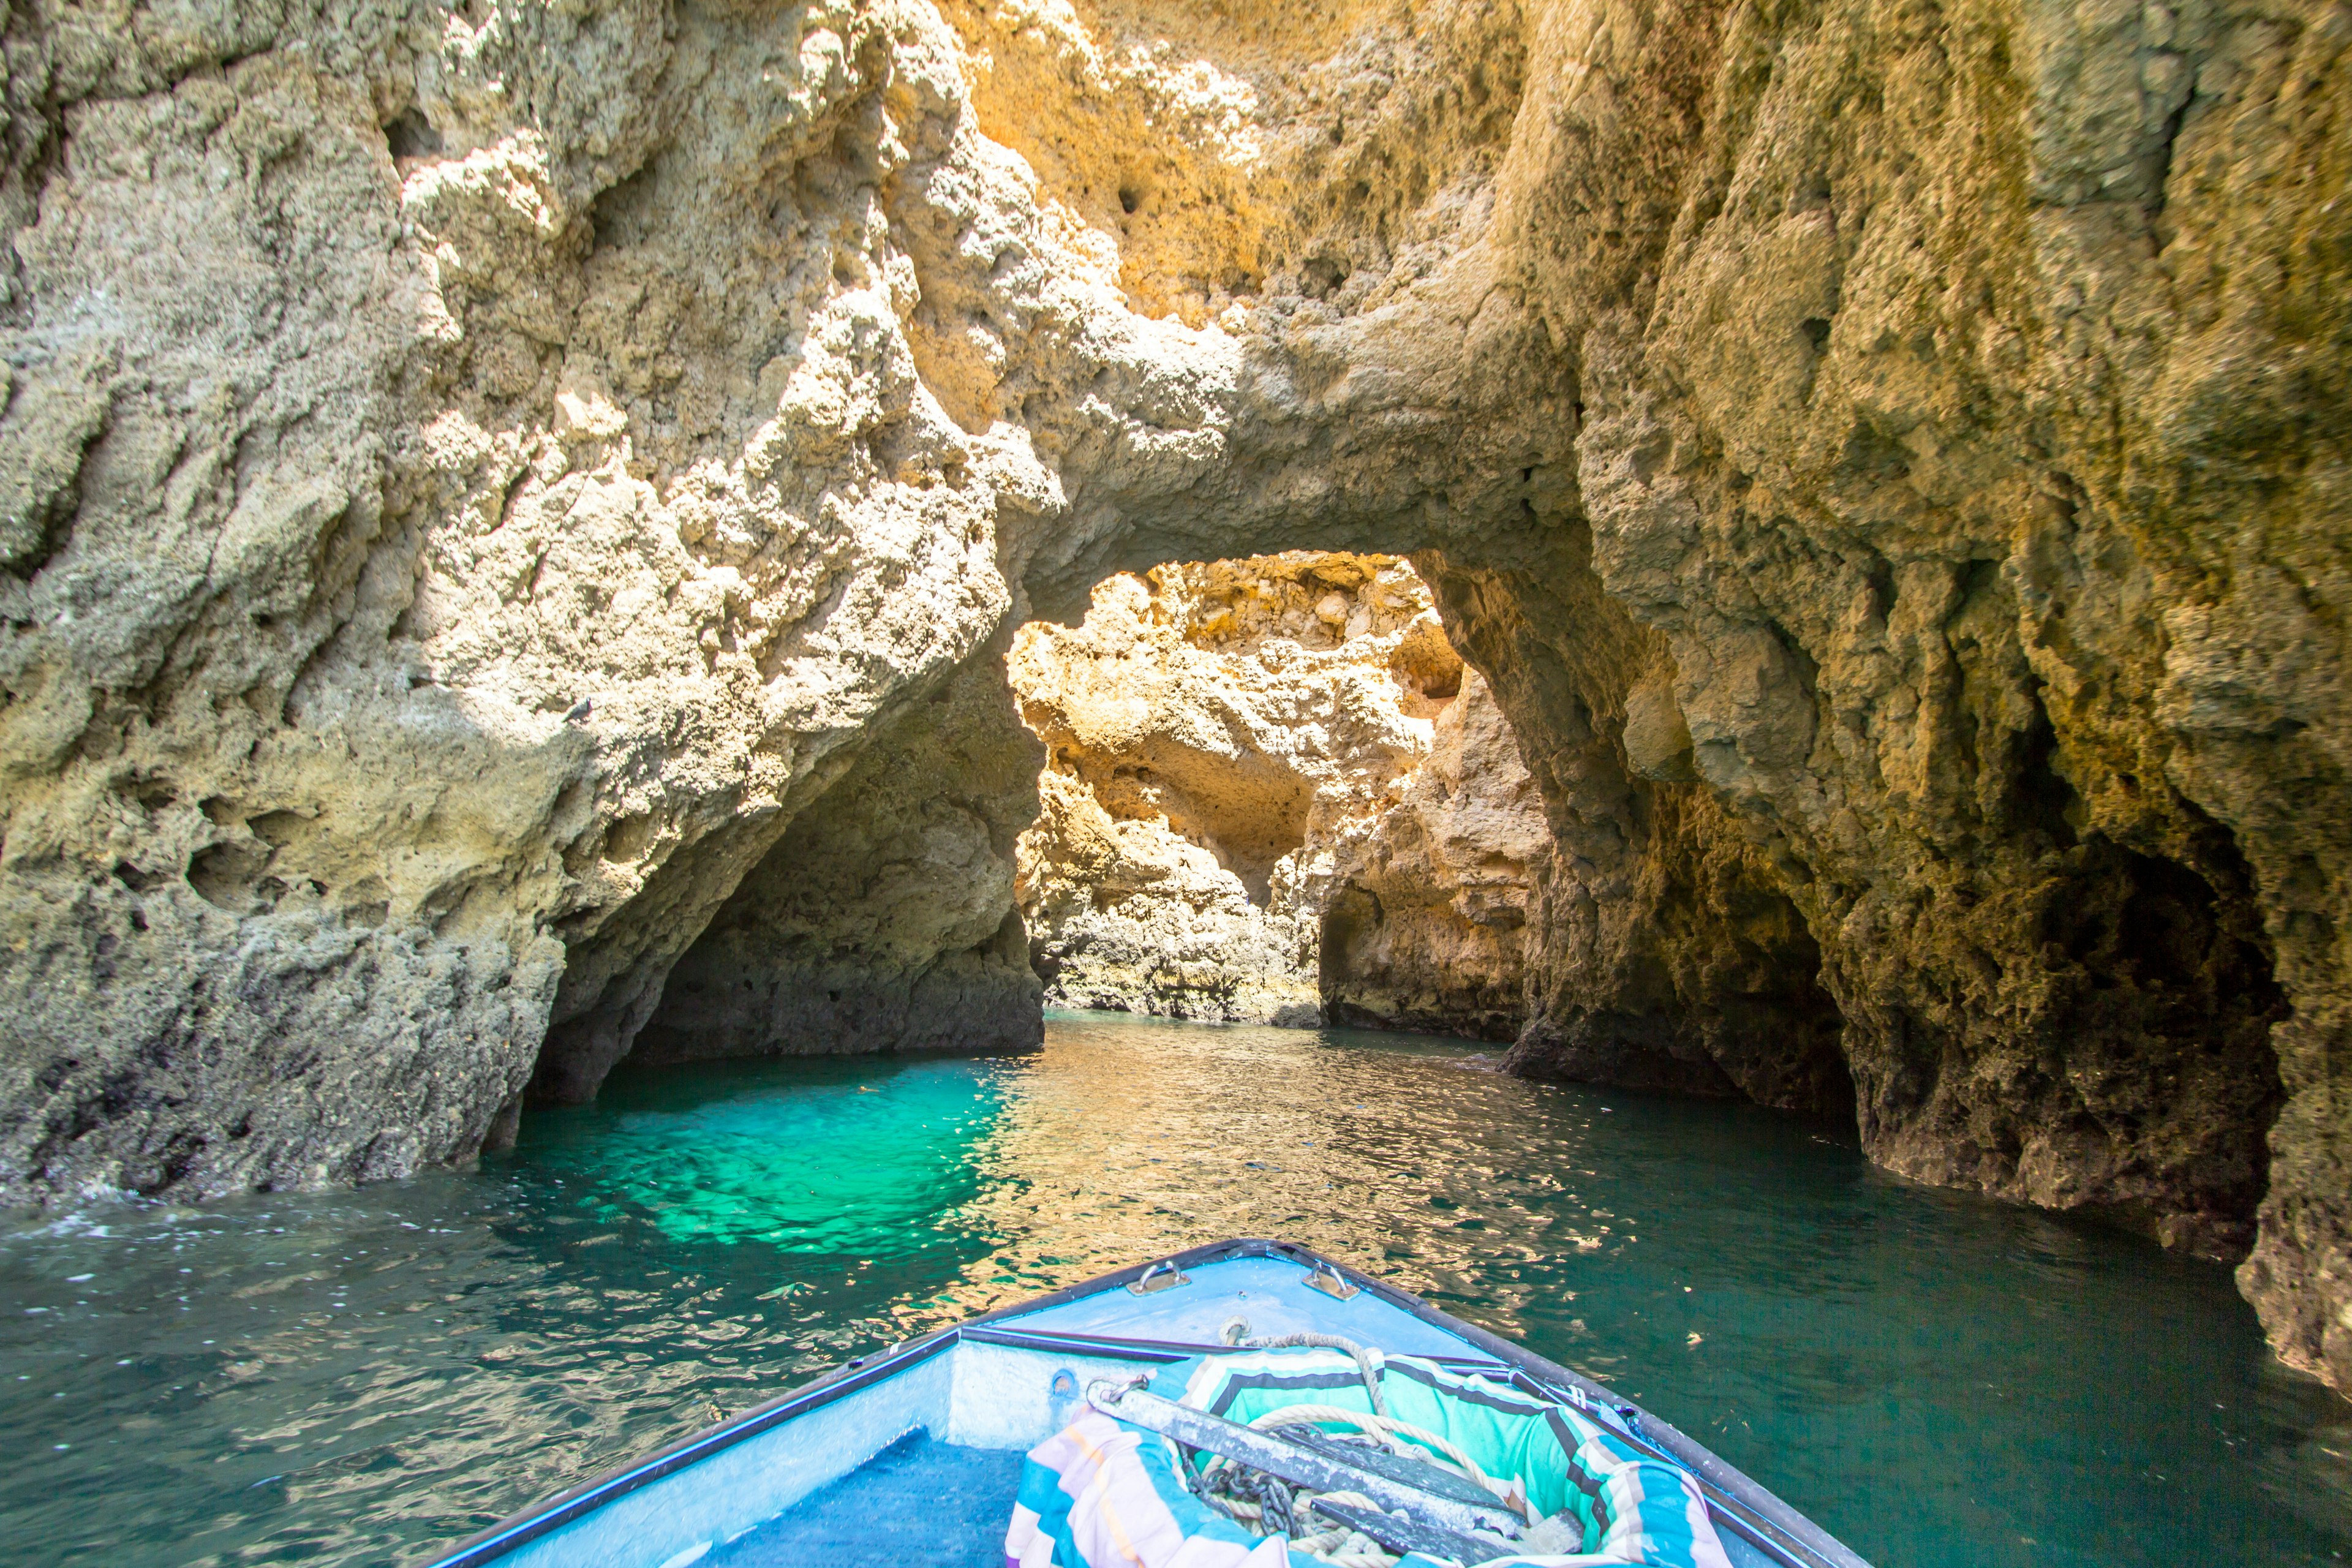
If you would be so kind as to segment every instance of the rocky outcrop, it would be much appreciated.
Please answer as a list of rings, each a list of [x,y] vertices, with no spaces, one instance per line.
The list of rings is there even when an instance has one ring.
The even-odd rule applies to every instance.
[[[1032,959],[1051,1005],[1231,1022],[1248,1021],[1304,1027],[1321,1021],[1313,963],[1315,927],[1299,921],[1286,882],[1280,909],[1265,894],[1254,902],[1241,879],[1220,863],[1216,852],[1155,818],[1116,818],[1083,781],[1052,771],[1040,783],[1045,810],[1024,841],[1022,905],[1031,933]]]
[[[1910,32],[1885,18],[1786,26],[1748,13],[1690,16],[1680,44],[1647,54],[1649,108],[1596,96],[1589,76],[1560,77],[1549,123],[1591,138],[1645,124],[1682,172],[1673,202],[1621,229],[1637,268],[1557,242],[1530,263],[1531,296],[1579,353],[1578,501],[1599,586],[1660,641],[1657,664],[1579,693],[1604,734],[1654,674],[1693,737],[1690,767],[1753,854],[1748,869],[1801,915],[1839,1017],[1866,1149],[1902,1173],[2128,1218],[2179,1244],[2229,1257],[2250,1240],[2273,1118],[2267,1231],[2249,1282],[2260,1301],[2289,1266],[2300,1092],[2335,983],[2300,991],[2292,942],[2299,875],[2236,819],[2202,769],[2208,723],[2252,724],[2252,689],[2210,678],[2197,625],[2230,622],[2232,669],[2284,659],[2331,688],[2316,624],[2262,609],[2280,572],[2325,598],[2305,528],[2334,535],[2333,460],[2243,423],[2282,406],[2254,363],[2341,363],[2339,334],[2222,260],[2278,219],[2268,167],[2313,130],[2258,80],[2319,82],[2334,48],[2172,10],[2126,16],[2029,12],[2000,37]],[[1618,162],[1596,157],[1590,183],[1527,190],[1528,231],[1591,236]],[[2289,734],[2273,759],[2325,838],[2333,799]]]
[[[1400,782],[1399,797],[1341,857],[1321,912],[1317,970],[1326,1015],[1333,1022],[1510,1040],[1527,1021],[1527,924],[1551,857],[1542,802],[1484,678],[1466,667],[1458,674],[1458,692],[1435,715],[1429,753]]]
[[[194,1],[18,8],[7,19],[0,515],[0,1190],[12,1199],[352,1180],[471,1156],[530,1084],[577,1096],[635,1043],[676,965],[800,821],[812,857],[923,835],[912,805],[835,795],[853,769],[1024,619],[1075,616],[1112,573],[1296,548],[1412,552],[1528,759],[1554,847],[1523,936],[1536,1004],[1517,1066],[1853,1111],[1871,1156],[1910,1175],[2114,1216],[2227,1257],[2289,1359],[2352,1380],[2351,882],[2346,640],[2352,78],[2330,5],[1754,8],[1696,0],[1319,8],[836,1],[761,9],[664,0],[453,10],[421,1],[310,11]],[[930,973],[882,890],[828,875],[824,899],[772,917],[814,966],[871,951],[893,976]],[[947,889],[930,940],[1001,975],[976,905]],[[903,857],[1003,891],[994,806],[974,805],[992,853]]]
[[[1080,627],[1024,626],[1008,664],[1024,718],[1048,747],[1044,815],[1022,841],[1022,910],[1051,1003],[1199,1018],[1310,1026],[1325,1016],[1509,1038],[1523,1017],[1519,930],[1531,895],[1530,864],[1545,853],[1539,809],[1507,725],[1445,639],[1425,588],[1408,564],[1392,557],[1299,553],[1164,568],[1104,582]]]
[[[1508,1062],[1528,1076],[1593,1080],[1680,1093],[1748,1098],[1777,1108],[1850,1119],[1853,1105],[1837,1005],[1822,985],[1820,951],[1772,857],[1696,779],[1693,742],[1671,692],[1672,663],[1659,642],[1607,596],[1591,566],[1587,531],[1571,523],[1527,567],[1471,572],[1439,558],[1426,563],[1454,631],[1472,658],[1492,671],[1503,710],[1545,727],[1528,745],[1554,844],[1534,910],[1528,980],[1531,1018]]]

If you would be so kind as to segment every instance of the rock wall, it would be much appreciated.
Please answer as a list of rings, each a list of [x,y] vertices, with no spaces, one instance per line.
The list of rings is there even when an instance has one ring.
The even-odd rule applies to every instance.
[[[2346,662],[2352,37],[2333,0],[2122,5],[1568,0],[1416,5],[657,0],[344,8],[120,1],[9,12],[0,355],[0,1193],[10,1199],[356,1180],[464,1158],[509,1123],[526,1084],[581,1095],[656,1015],[671,969],[806,812],[810,847],[897,838],[835,788],[905,717],[1026,618],[1074,616],[1111,573],[1294,548],[1412,552],[1521,741],[1556,846],[1527,930],[1537,1003],[1519,1066],[1854,1110],[1871,1156],[1914,1176],[2105,1214],[2227,1257],[2290,1361],[2352,1379],[2352,1147],[2339,1107],[2352,1015]],[[843,889],[806,951],[850,952],[864,889]]]
[[[1352,61],[1393,45],[1438,83],[1465,79],[1498,34],[1475,16],[1423,38],[1269,30],[1269,66],[1349,86],[1353,151],[1303,125],[1268,146],[1236,118],[1248,81],[1185,58],[1107,58],[1076,16],[942,16],[926,5],[447,6],[418,2],[314,15],[204,1],[162,15],[122,5],[21,9],[7,21],[7,413],[2,420],[0,806],[0,1196],[40,1202],[105,1189],[214,1191],[381,1176],[464,1158],[510,1126],[525,1088],[577,1097],[632,1047],[678,956],[877,731],[1033,612],[1075,605],[1108,569],[1204,552],[1198,541],[1386,533],[1402,493],[1509,488],[1530,439],[1489,417],[1483,440],[1426,416],[1427,375],[1336,400],[1286,387],[1297,356],[1247,325],[1275,256],[1179,237],[1186,179],[1231,192],[1286,167],[1318,191],[1448,124],[1431,170],[1459,201],[1493,161],[1507,103],[1355,78]],[[1292,289],[1324,343],[1310,384],[1359,337],[1399,366],[1436,362],[1457,321],[1349,322]],[[1076,125],[1087,102],[1177,134],[1026,162],[987,127]],[[1159,226],[1221,281],[1176,310],[1131,284],[1119,256]],[[1540,408],[1537,379],[1503,377],[1491,397]],[[1412,200],[1383,195],[1351,222],[1390,224]],[[1449,206],[1416,230],[1427,245],[1469,221]],[[1150,163],[1151,195],[1111,167],[1129,153]],[[1388,289],[1411,289],[1439,260],[1426,250]]]
[[[1013,904],[1015,841],[1038,811],[1040,747],[1019,722],[1000,660],[982,657],[886,724],[843,775],[799,815],[667,974],[659,1005],[635,1037],[630,1060],[656,1064],[721,1058],[940,1049],[978,1053],[1033,1049],[1042,1044],[1040,986],[1030,967],[1028,937]],[[604,1064],[578,1064],[550,1049],[538,1067],[551,1099],[590,1095]]]
[[[1636,128],[1680,171],[1670,199],[1610,205],[1626,164],[1595,156],[1577,180],[1523,187],[1531,300],[1579,353],[1578,498],[1600,586],[1663,642],[1662,680],[1585,701],[1605,729],[1668,697],[1693,742],[1689,766],[1807,927],[1837,1010],[1866,1149],[1902,1173],[2129,1219],[2179,1245],[2231,1257],[2268,1215],[2246,1283],[2290,1354],[2313,1362],[2327,1331],[2281,1304],[2321,1276],[2299,1184],[2335,1158],[2316,1042],[2341,1037],[2339,985],[2304,966],[2336,923],[2299,855],[2339,834],[2329,740],[2268,719],[2246,669],[2282,671],[2301,702],[2335,689],[2340,647],[2321,626],[2345,580],[2318,540],[2341,537],[2340,466],[2301,433],[2342,372],[2343,312],[2296,303],[2336,268],[2336,220],[2282,184],[2288,167],[2341,158],[2343,81],[2325,30],[2191,11],[1986,13],[1979,23],[1854,10],[1802,18],[1695,11],[1600,47],[1647,84],[1632,110],[1611,68],[1555,76],[1540,122],[1591,149]],[[2228,751],[2309,807],[2301,849],[2289,851],[2217,781],[2210,738],[2229,731]]]
[[[1508,1039],[1524,1017],[1520,930],[1546,841],[1532,785],[1484,685],[1448,646],[1427,592],[1410,566],[1395,557],[1300,552],[1115,575],[1098,586],[1079,628],[1032,624],[1017,637],[1008,668],[1024,719],[1048,748],[1044,816],[1022,841],[1022,910],[1052,1005],[1308,1026],[1326,1016]]]
[[[1459,690],[1435,715],[1429,753],[1400,781],[1398,798],[1342,856],[1321,910],[1317,963],[1325,1016],[1332,1022],[1509,1040],[1528,1019],[1527,928],[1552,856],[1542,801],[1484,677],[1467,667],[1458,674]]]
[[[1439,555],[1424,561],[1455,636],[1471,658],[1491,670],[1503,710],[1541,739],[1526,742],[1555,845],[1535,902],[1528,981],[1531,1017],[1508,1061],[1513,1069],[1535,1077],[1593,1080],[1685,1094],[1747,1098],[1782,1109],[1850,1120],[1854,1107],[1838,1006],[1822,986],[1820,945],[1786,889],[1783,866],[1697,779],[1692,738],[1672,694],[1673,663],[1657,635],[1640,627],[1607,595],[1591,566],[1589,530],[1571,521],[1550,538],[1545,553],[1517,568],[1469,570]]]

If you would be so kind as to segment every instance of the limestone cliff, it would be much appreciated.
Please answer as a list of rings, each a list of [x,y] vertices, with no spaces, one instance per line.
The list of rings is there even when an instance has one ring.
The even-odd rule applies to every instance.
[[[1392,557],[1298,552],[1114,576],[1097,588],[1081,627],[1024,626],[1009,662],[1024,718],[1049,749],[1043,816],[1022,841],[1022,911],[1051,1003],[1201,1018],[1311,1025],[1324,1016],[1508,1038],[1524,1016],[1519,936],[1545,841],[1532,785],[1484,685],[1447,645],[1426,590],[1408,564]]]
[[[1190,0],[844,0],[754,8],[699,0],[331,7],[104,2],[19,5],[6,19],[0,465],[0,1190],[11,1199],[354,1180],[471,1156],[536,1081],[576,1096],[632,1047],[677,963],[758,868],[773,892],[866,843],[1008,898],[996,784],[950,829],[914,802],[835,793],[943,690],[1030,617],[1074,617],[1111,573],[1297,548],[1412,553],[1528,758],[1554,846],[1525,936],[1536,1004],[1518,1066],[1853,1111],[1871,1156],[1911,1175],[2115,1216],[2227,1257],[2291,1361],[2352,1381],[2352,937],[2347,333],[2352,331],[2352,36],[2334,3],[1760,6],[1702,0],[1247,5]],[[812,973],[873,952],[876,997],[928,973],[922,942],[1008,974],[1018,940],[959,895],[919,942],[883,887],[825,872],[824,905],[733,910],[724,929],[791,931]],[[1010,994],[973,979],[974,1042]]]
[[[1552,856],[1541,799],[1484,677],[1465,668],[1457,694],[1435,716],[1429,754],[1401,781],[1400,795],[1344,857],[1322,910],[1318,962],[1325,1013],[1332,1022],[1450,1033],[1500,1040],[1513,1038],[1528,1018],[1527,930]]]

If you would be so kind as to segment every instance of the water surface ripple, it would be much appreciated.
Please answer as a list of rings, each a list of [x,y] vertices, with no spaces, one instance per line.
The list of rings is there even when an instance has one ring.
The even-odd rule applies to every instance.
[[[748,1063],[618,1075],[594,1107],[528,1118],[520,1147],[477,1173],[190,1208],[103,1208],[0,1234],[0,1422],[12,1439],[0,1489],[5,1539],[47,1563],[409,1563],[533,1500],[769,1396],[839,1358],[1173,1247],[1238,1234],[1281,1235],[1318,1247],[1616,1385],[1696,1435],[1886,1568],[2341,1562],[2352,1542],[2351,1409],[2271,1362],[2227,1272],[2100,1229],[1894,1180],[1830,1132],[1752,1109],[1522,1083],[1489,1071],[1468,1047],[1391,1036],[1204,1027],[1087,1017],[1055,1020],[1037,1058]]]

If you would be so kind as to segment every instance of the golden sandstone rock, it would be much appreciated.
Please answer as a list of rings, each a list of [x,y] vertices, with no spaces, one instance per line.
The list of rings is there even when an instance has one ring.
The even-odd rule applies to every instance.
[[[1521,931],[1548,842],[1533,785],[1485,685],[1447,647],[1425,587],[1394,557],[1295,552],[1108,578],[1080,627],[1024,626],[1007,665],[1025,720],[1049,749],[1040,820],[1022,839],[1020,907],[1051,1005],[1310,1026],[1326,1017],[1511,1039],[1523,1020]]]
[[[1519,941],[1528,979],[1516,1068],[1851,1110],[1869,1155],[1905,1174],[2114,1217],[2227,1258],[2290,1361],[2352,1379],[2352,921],[2347,439],[2352,86],[2332,5],[1738,6],[1708,0],[1375,4],[602,0],[455,9],[421,0],[304,10],[196,0],[21,8],[9,24],[0,484],[0,1191],[12,1200],[352,1181],[465,1158],[510,1128],[526,1089],[583,1096],[657,1015],[766,1049],[825,1038],[1001,1047],[1029,1028],[1011,871],[1023,746],[996,661],[1022,622],[1075,618],[1114,573],[1300,549],[1408,553],[1519,742],[1552,840]],[[703,935],[780,965],[734,1001],[693,1008],[664,984]]]

